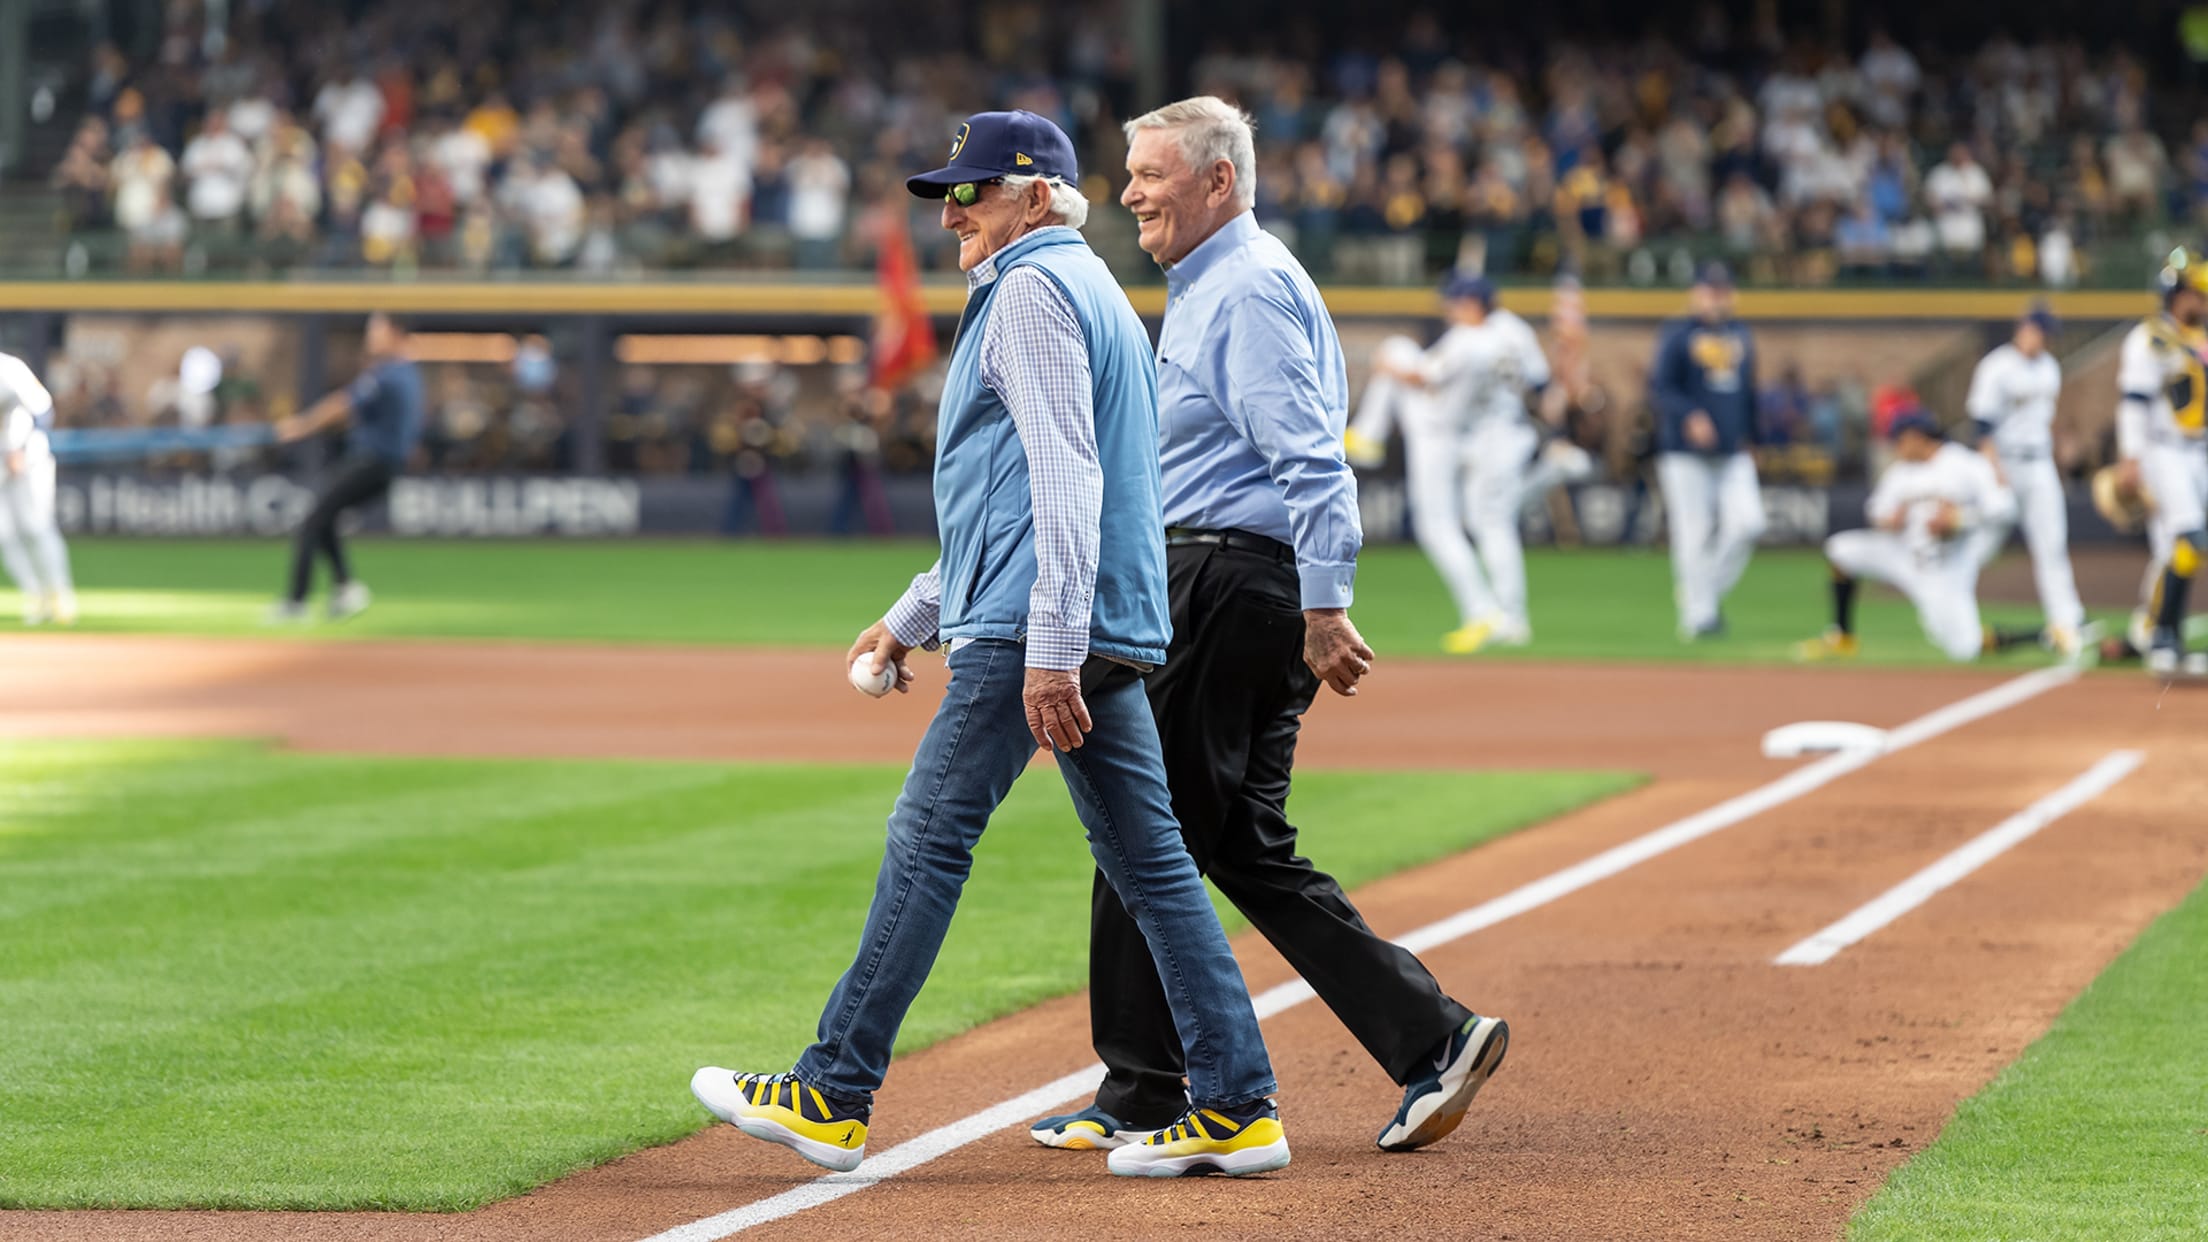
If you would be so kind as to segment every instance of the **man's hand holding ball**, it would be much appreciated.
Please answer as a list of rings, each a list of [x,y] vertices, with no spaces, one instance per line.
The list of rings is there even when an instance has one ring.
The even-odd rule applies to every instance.
[[[853,686],[871,697],[884,697],[891,689],[907,694],[915,676],[905,662],[911,648],[897,639],[884,621],[878,621],[857,638],[846,656],[849,666],[849,678]]]

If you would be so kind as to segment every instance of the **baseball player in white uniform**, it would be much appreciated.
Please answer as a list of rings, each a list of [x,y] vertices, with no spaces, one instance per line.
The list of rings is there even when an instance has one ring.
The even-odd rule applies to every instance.
[[[1980,446],[2017,500],[2018,520],[2033,566],[2050,646],[2068,657],[2078,653],[2085,617],[2068,552],[2067,499],[2053,460],[2052,426],[2062,382],[2060,365],[2047,348],[2057,324],[2045,305],[2035,305],[2018,321],[2011,341],[1992,350],[1976,367],[1965,406],[1978,431]]]
[[[1405,440],[1406,476],[1414,535],[1448,586],[1458,609],[1460,625],[1442,637],[1444,651],[1467,655],[1488,644],[1522,645],[1532,637],[1526,616],[1523,550],[1518,525],[1526,472],[1539,440],[1526,414],[1525,392],[1548,382],[1548,364],[1530,327],[1516,315],[1494,309],[1495,290],[1485,278],[1452,274],[1440,290],[1449,327],[1431,348],[1422,350],[1407,337],[1389,337],[1376,350],[1374,372],[1345,436],[1345,449],[1353,464],[1376,465],[1393,422],[1400,416]]]
[[[1986,456],[1948,441],[1930,415],[1910,414],[1896,420],[1892,428],[1896,457],[1877,482],[1866,508],[1873,527],[1836,533],[1826,540],[1825,553],[1832,570],[1833,622],[1824,635],[1797,646],[1797,657],[1812,660],[1853,656],[1858,649],[1854,628],[1854,606],[1858,581],[1867,578],[1897,587],[1913,604],[1926,637],[1953,661],[1973,661],[1982,651],[2039,641],[2040,632],[1990,632],[1982,625],[1975,591],[1981,566],[1998,550],[2015,515],[2016,500]]]
[[[2208,394],[2208,337],[2201,326],[2208,317],[2208,258],[2179,249],[2171,255],[2160,275],[2165,310],[2132,329],[2121,346],[2118,383],[2121,395],[2117,418],[2120,468],[2128,484],[2142,486],[2151,503],[2150,546],[2161,572],[2149,591],[2152,628],[2145,662],[2149,672],[2166,677],[2179,671],[2208,676],[2208,653],[2185,653],[2182,638],[2190,585],[2208,553]]]
[[[66,625],[75,624],[77,605],[67,553],[55,516],[56,465],[47,434],[53,415],[53,400],[25,362],[14,356],[0,352],[0,561],[21,596],[24,623],[31,626],[51,621]]]

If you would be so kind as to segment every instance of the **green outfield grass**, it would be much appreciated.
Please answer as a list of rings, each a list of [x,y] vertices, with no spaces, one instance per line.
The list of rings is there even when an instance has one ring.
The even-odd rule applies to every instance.
[[[482,637],[643,642],[841,646],[885,610],[911,576],[933,561],[934,546],[915,542],[770,542],[764,541],[552,543],[358,541],[356,570],[378,593],[375,608],[352,622],[269,631],[261,619],[281,579],[286,550],[279,543],[80,540],[74,544],[87,630],[211,634],[295,633],[315,637]],[[1796,549],[1761,552],[1728,605],[1729,639],[1689,646],[1675,640],[1669,560],[1649,550],[1534,550],[1528,559],[1535,645],[1491,658],[1672,660],[1773,662],[1788,660],[1792,643],[1820,631],[1828,615],[1827,571],[1814,551]],[[1455,622],[1442,584],[1415,549],[1379,546],[1361,559],[1355,619],[1382,657],[1439,656],[1438,637]],[[1864,664],[1929,664],[1943,660],[1922,638],[1911,610],[1895,595],[1874,589],[1860,605]],[[1991,606],[1988,620],[2019,624],[2037,621],[2030,608]],[[0,624],[13,625],[14,597],[0,594]],[[2002,658],[2006,663],[2043,663],[2044,655],[2031,650]]]
[[[1964,1104],[1935,1144],[1896,1173],[1850,1224],[1850,1242],[1978,1242],[1983,1239],[2194,1242],[2208,1236],[2208,949],[2208,885],[2154,924],[2060,1016],[2052,1029],[1980,1094]]]
[[[902,774],[892,768],[592,762],[400,760],[279,753],[241,742],[46,742],[0,750],[0,1207],[469,1208],[700,1128],[707,1120],[686,1089],[698,1064],[783,1069],[809,1040],[820,1004],[853,949],[879,861],[882,822]],[[942,962],[903,1033],[907,1050],[1084,983],[1090,865],[1062,788],[1048,770],[1024,778],[986,838]],[[1311,853],[1351,884],[1452,852],[1631,786],[1638,778],[1612,772],[1302,775],[1293,803]]]

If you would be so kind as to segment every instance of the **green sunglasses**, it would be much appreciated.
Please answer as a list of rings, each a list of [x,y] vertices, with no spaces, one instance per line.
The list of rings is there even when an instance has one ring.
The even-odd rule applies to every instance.
[[[979,199],[982,188],[1003,183],[1003,177],[996,177],[977,182],[961,183],[949,187],[944,195],[944,201],[948,204],[971,207]]]

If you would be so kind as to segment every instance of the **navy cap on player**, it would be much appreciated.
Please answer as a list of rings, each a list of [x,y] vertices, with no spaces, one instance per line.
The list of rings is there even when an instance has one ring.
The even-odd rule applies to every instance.
[[[2045,301],[2036,301],[2031,304],[2020,318],[2019,322],[2031,324],[2039,329],[2047,337],[2054,337],[2059,327],[2059,320]]]
[[[961,185],[982,183],[1009,175],[1032,176],[1078,183],[1078,167],[1072,143],[1063,131],[1048,119],[1028,111],[982,112],[969,117],[955,132],[946,166],[908,178],[906,187],[916,198],[941,199]]]
[[[1484,308],[1492,309],[1497,293],[1492,282],[1483,275],[1462,273],[1453,271],[1444,280],[1439,291],[1442,298],[1449,301],[1464,300],[1476,301]]]
[[[1728,266],[1720,261],[1712,260],[1704,263],[1696,270],[1693,283],[1699,286],[1709,286],[1717,288],[1730,289],[1734,286],[1733,278]]]
[[[1897,440],[1905,433],[1914,432],[1936,439],[1945,439],[1945,434],[1937,421],[1930,413],[1920,410],[1913,410],[1897,417],[1890,426],[1888,432],[1889,438]]]

